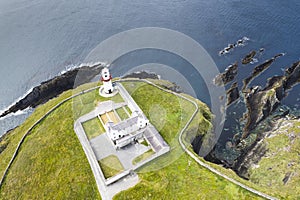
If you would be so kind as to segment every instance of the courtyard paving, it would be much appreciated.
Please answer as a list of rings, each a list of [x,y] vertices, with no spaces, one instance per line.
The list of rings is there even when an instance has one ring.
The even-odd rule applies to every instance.
[[[137,143],[132,145],[128,145],[121,149],[117,150],[114,148],[112,143],[108,137],[106,133],[104,133],[90,140],[90,143],[93,150],[98,161],[99,160],[100,160],[107,157],[111,155],[116,155],[122,164],[125,170],[133,168],[133,166],[132,162],[137,156],[141,155],[146,152],[151,148],[142,144]]]

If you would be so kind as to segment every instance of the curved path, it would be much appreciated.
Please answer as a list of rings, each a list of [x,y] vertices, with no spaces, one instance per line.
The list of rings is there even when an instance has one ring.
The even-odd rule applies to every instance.
[[[182,140],[182,136],[185,131],[189,125],[196,115],[199,109],[197,103],[186,97],[174,92],[161,87],[147,80],[133,79],[128,79],[126,80],[118,80],[117,82],[133,81],[140,82],[144,82],[149,84],[161,90],[175,95],[190,102],[195,106],[195,110],[192,116],[181,131],[178,139],[181,146],[184,151],[201,166],[216,174],[233,183],[241,187],[246,190],[255,194],[261,197],[272,200],[277,198],[273,197],[256,190],[241,183],[216,170],[216,169],[208,165],[202,161],[192,152],[185,146]],[[57,108],[67,101],[71,99],[84,93],[89,92],[96,89],[100,87],[101,86],[97,86],[83,91],[69,97],[65,99],[59,103],[51,109],[32,125],[23,136],[20,141],[10,161],[1,178],[0,183],[0,188],[2,187],[4,180],[7,175],[8,172],[19,152],[21,146],[24,142],[26,138],[30,133],[30,131],[44,119],[52,112]]]
[[[184,151],[201,166],[207,169],[215,174],[220,176],[236,185],[240,186],[242,188],[263,198],[273,200],[277,198],[270,196],[252,188],[245,185],[232,178],[231,178],[224,174],[207,164],[200,160],[198,156],[197,156],[186,147],[183,142],[182,139],[183,134],[194,118],[199,110],[197,103],[186,97],[178,93],[168,90],[157,85],[147,80],[139,80],[135,79],[131,80],[130,78],[130,81],[135,81],[144,82],[156,87],[161,90],[175,95],[190,102],[195,106],[195,110],[192,116],[181,131],[178,139],[181,146]],[[123,80],[124,82],[127,80]],[[122,80],[119,81],[122,82]]]

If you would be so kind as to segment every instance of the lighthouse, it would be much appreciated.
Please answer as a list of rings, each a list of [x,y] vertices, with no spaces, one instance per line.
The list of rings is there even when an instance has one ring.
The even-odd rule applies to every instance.
[[[110,73],[108,68],[104,68],[103,70],[102,68],[101,76],[101,80],[103,83],[103,87],[104,93],[108,94],[112,94],[114,90],[114,88],[112,84],[112,77]]]

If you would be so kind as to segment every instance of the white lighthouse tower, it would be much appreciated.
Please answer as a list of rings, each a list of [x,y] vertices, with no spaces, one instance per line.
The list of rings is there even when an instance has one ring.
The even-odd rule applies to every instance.
[[[104,68],[103,70],[102,68],[101,76],[101,80],[103,83],[104,92],[107,94],[109,94],[113,93],[114,89],[112,83],[112,76],[111,76],[108,68]]]
[[[108,67],[107,69],[106,67],[102,69],[101,76],[101,80],[103,84],[100,88],[99,90],[99,94],[104,97],[109,97],[114,96],[117,92],[114,87],[112,83],[112,77],[110,73]]]

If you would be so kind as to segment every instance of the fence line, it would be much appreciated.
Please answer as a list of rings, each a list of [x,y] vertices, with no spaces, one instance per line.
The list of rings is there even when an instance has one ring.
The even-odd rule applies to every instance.
[[[16,148],[16,149],[1,178],[0,183],[0,190],[1,188],[9,170],[18,154],[20,149],[26,138],[35,127],[51,113],[63,104],[69,100],[82,94],[85,93],[89,92],[96,89],[100,87],[101,86],[97,86],[80,92],[65,99],[60,102],[53,107],[31,126],[22,137]]]
[[[125,80],[119,80],[115,82],[124,82],[129,81],[144,82],[149,84],[163,91],[173,94],[190,102],[194,105],[196,109],[195,110],[192,116],[181,131],[181,132],[178,139],[181,146],[184,151],[201,166],[231,182],[232,183],[239,186],[244,189],[261,197],[272,200],[276,198],[263,193],[245,185],[239,182],[232,178],[231,178],[212,167],[208,165],[202,161],[189,150],[184,144],[182,140],[182,137],[184,132],[190,124],[196,115],[199,109],[197,103],[188,98],[181,95],[173,91],[168,90],[157,85],[151,82],[152,81],[137,79],[129,79]],[[71,99],[84,93],[89,92],[96,89],[100,87],[101,86],[97,86],[81,92],[71,96],[58,103],[58,104],[51,109],[45,114],[37,121],[33,124],[23,136],[20,141],[7,167],[2,177],[1,176],[0,186],[0,190],[2,186],[4,181],[4,180],[7,175],[8,171],[15,159],[19,152],[21,146],[24,142],[26,138],[30,133],[31,130],[51,113],[56,109],[62,105],[62,104]]]

